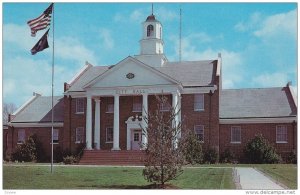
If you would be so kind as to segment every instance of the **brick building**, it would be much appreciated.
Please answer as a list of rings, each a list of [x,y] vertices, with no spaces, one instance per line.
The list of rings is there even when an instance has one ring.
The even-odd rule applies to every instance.
[[[140,126],[147,125],[141,118],[149,112],[153,112],[156,106],[155,95],[163,93],[168,99],[170,106],[180,105],[180,115],[174,119],[176,123],[183,119],[186,127],[193,130],[205,148],[211,147],[222,153],[227,148],[234,152],[237,156],[241,156],[246,142],[257,134],[261,134],[269,140],[283,157],[297,148],[297,112],[296,101],[289,83],[285,87],[257,89],[238,89],[228,90],[222,89],[222,64],[221,53],[215,60],[169,62],[163,51],[162,24],[151,14],[143,24],[143,34],[140,43],[140,54],[127,57],[114,65],[106,66],[94,66],[87,62],[80,72],[64,85],[64,95],[55,97],[54,112],[54,144],[64,149],[75,150],[80,143],[86,143],[85,158],[90,158],[97,155],[104,155],[104,152],[121,155],[121,151],[125,151],[125,155],[131,155],[140,150],[139,143],[148,143],[143,135]],[[34,92],[34,96],[13,114],[9,123],[9,127],[4,136],[6,152],[8,154],[12,152],[17,144],[22,144],[28,136],[35,133],[43,143],[48,155],[50,154],[51,142],[51,97],[44,97]],[[169,110],[168,104],[159,106],[161,110]]]

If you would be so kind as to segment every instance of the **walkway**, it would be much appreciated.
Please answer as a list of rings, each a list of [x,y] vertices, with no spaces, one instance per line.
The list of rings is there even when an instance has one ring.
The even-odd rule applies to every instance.
[[[246,190],[253,189],[257,190],[264,189],[284,189],[284,188],[277,184],[269,178],[265,176],[265,175],[258,171],[253,168],[243,167],[239,167],[237,168],[236,169],[239,176],[240,174],[240,182],[241,188]]]

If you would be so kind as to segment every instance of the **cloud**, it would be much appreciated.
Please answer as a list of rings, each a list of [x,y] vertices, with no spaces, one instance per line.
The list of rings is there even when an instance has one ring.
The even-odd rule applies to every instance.
[[[234,26],[234,29],[237,31],[244,32],[252,29],[256,27],[256,25],[257,25],[261,22],[262,16],[260,13],[256,12],[254,13],[250,16],[250,17],[248,21],[244,22],[240,22]]]
[[[109,29],[103,28],[101,29],[100,30],[100,37],[103,44],[104,44],[104,48],[108,49],[110,50],[114,48],[114,40],[111,35],[112,33]]]
[[[75,61],[80,64],[83,64],[87,60],[97,64],[98,60],[93,51],[89,50],[85,45],[75,38],[69,37],[57,37],[55,40],[55,57],[65,60],[70,60]],[[15,51],[20,50],[29,52],[30,50],[35,44],[39,39],[44,32],[38,32],[36,37],[30,37],[30,31],[29,27],[25,25],[9,24],[3,24],[3,36],[4,46],[5,50],[12,48]],[[51,53],[53,50],[47,49],[42,52],[47,53]],[[49,44],[53,43],[52,42],[52,36],[49,36],[48,39]]]
[[[158,19],[164,22],[167,22],[177,20],[179,21],[179,10],[178,13],[175,12],[164,7],[160,7],[156,10],[155,11],[159,17]]]
[[[297,27],[297,14],[296,10],[292,10],[292,11],[286,13],[282,13],[270,16],[266,18],[261,22],[259,27],[254,33],[255,36],[263,38],[269,38],[275,36],[279,34],[283,34],[286,36],[291,36],[296,39]]]
[[[182,39],[182,60],[190,61],[203,60],[213,60],[217,59],[219,52],[222,56],[222,66],[223,84],[223,88],[232,88],[237,87],[240,82],[242,81],[244,72],[243,67],[243,61],[242,54],[238,52],[232,51],[225,49],[214,49],[210,48],[204,49],[200,49],[200,45],[202,46],[218,40],[218,38],[209,35],[203,32],[195,33],[188,35]],[[169,59],[173,60],[177,60],[178,52],[178,43],[179,45],[178,39],[175,35],[169,39],[174,43],[174,49],[176,54]]]
[[[276,87],[285,86],[289,80],[288,76],[286,73],[280,72],[277,72],[273,73],[264,73],[257,76],[253,78],[251,82],[255,85],[257,86],[266,87]]]

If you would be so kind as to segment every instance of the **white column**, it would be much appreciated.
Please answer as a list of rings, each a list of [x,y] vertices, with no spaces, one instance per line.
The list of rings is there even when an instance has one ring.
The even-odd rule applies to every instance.
[[[179,115],[178,110],[179,112],[179,105],[180,107],[179,98],[180,100],[178,93],[176,92],[177,93],[173,93],[172,96],[172,106],[175,110],[174,109],[175,113],[178,113],[176,116],[175,114],[175,118],[173,122],[173,126],[175,126],[179,124]]]
[[[92,104],[91,97],[89,96],[87,97],[87,101],[86,118],[86,148],[87,150],[91,150],[92,148],[92,110],[91,108]]]
[[[113,135],[113,146],[112,150],[120,150],[119,143],[119,95],[116,94],[114,97],[114,118]]]
[[[95,123],[94,128],[95,126],[94,139],[95,147],[98,151],[100,148],[100,99],[95,99]]]
[[[142,124],[145,131],[147,127],[147,124],[144,119],[144,117],[149,117],[147,116],[148,114],[148,94],[144,93],[146,94],[141,95],[143,96],[143,101],[142,116],[143,117]],[[144,135],[142,135],[142,143],[143,145],[147,145],[147,137]],[[147,133],[146,131],[145,133]]]

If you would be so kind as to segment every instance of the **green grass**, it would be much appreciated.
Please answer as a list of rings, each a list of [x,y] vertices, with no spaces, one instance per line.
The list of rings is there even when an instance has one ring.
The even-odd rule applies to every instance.
[[[108,167],[83,167],[61,166],[54,167],[54,173],[50,174],[50,168],[45,166],[10,166],[5,165],[3,168],[3,188],[6,189],[143,189],[150,185],[142,176],[142,168]],[[222,169],[212,169],[194,168],[192,169],[186,168],[183,174],[178,177],[177,179],[169,183],[179,188],[186,189],[233,189],[234,185],[232,182],[231,169],[226,168]]]
[[[261,165],[256,165],[255,167],[271,177],[276,181],[278,181],[286,186],[291,189],[297,189],[297,166],[293,164],[269,164],[267,165],[263,164]]]

